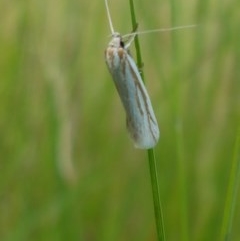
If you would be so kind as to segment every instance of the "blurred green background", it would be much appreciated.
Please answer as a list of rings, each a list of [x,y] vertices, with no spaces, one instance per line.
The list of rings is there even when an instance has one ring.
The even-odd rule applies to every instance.
[[[0,204],[0,241],[46,240],[123,241],[156,240],[156,236],[147,153],[134,148],[125,128],[125,114],[104,61],[104,51],[109,41],[110,32],[103,0],[84,1],[80,0],[0,0],[0,7]],[[167,240],[181,240],[183,218],[188,222],[189,240],[200,241],[219,240],[225,199],[237,130],[240,120],[240,19],[239,12],[240,4],[239,0],[218,1],[198,0],[194,1],[186,0],[178,1],[136,0],[135,4],[139,30],[144,30],[192,24],[199,24],[196,28],[140,36],[141,47],[147,88],[160,126],[161,136],[156,153]],[[131,32],[129,1],[108,0],[115,29],[123,34]],[[234,218],[232,240],[240,240],[240,205],[237,201]],[[187,209],[182,214],[182,205]],[[134,45],[131,50],[134,56]]]

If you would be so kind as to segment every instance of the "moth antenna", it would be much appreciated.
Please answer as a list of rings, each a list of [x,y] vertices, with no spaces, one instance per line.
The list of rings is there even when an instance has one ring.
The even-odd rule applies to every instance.
[[[183,25],[185,26],[180,26],[168,28],[155,29],[143,31],[139,31],[134,33],[130,33],[123,36],[122,36],[123,38],[128,37],[134,35],[138,35],[150,33],[161,32],[163,32],[177,30],[188,28],[193,28],[199,25]]]
[[[108,2],[109,1],[105,0],[105,4],[108,18],[111,32],[113,35],[114,31],[114,30],[111,17],[109,9]]]

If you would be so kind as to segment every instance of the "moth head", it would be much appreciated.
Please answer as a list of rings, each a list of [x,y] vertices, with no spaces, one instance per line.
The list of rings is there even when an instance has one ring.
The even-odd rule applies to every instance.
[[[124,42],[122,40],[122,36],[118,33],[116,32],[112,34],[112,38],[109,44],[109,46],[117,48],[124,48]]]

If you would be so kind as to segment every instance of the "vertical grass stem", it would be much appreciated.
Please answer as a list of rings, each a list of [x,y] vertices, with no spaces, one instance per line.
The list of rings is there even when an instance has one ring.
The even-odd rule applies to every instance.
[[[223,241],[227,241],[231,240],[231,235],[232,225],[236,203],[239,184],[240,178],[240,126],[239,124],[235,146],[234,154],[232,164],[229,182],[226,199],[223,217],[223,220],[221,232],[221,236],[220,240]]]
[[[150,170],[151,182],[153,198],[154,206],[155,220],[157,232],[158,241],[165,241],[165,235],[164,224],[162,208],[159,189],[157,172],[156,157],[155,159],[154,149],[150,149],[147,151],[148,153],[149,166]],[[135,44],[137,60],[137,64],[138,68],[141,68],[143,64],[142,65],[142,61],[140,47],[138,36],[136,36],[135,39]],[[129,0],[130,4],[130,6],[131,16],[133,29],[135,29],[137,25],[134,8],[134,5],[133,0]],[[141,76],[144,82],[144,76],[143,71],[140,72]]]

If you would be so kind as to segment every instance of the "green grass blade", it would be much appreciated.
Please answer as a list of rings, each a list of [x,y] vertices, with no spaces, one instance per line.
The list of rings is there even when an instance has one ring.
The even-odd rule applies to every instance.
[[[156,161],[154,151],[153,149],[149,149],[148,152],[148,156],[150,171],[151,181],[153,197],[154,205],[155,219],[158,237],[158,240],[160,241],[164,241],[166,240],[165,237],[164,222],[162,208],[161,202],[158,182],[157,169]]]
[[[153,198],[154,206],[155,220],[157,232],[158,240],[161,241],[165,241],[165,235],[164,224],[163,215],[160,196],[158,181],[157,171],[156,160],[154,152],[154,149],[149,149],[148,152],[148,157],[150,170],[151,182]],[[138,68],[142,68],[142,61],[140,47],[138,36],[136,36],[135,39],[135,44]],[[134,5],[133,0],[130,0],[130,7],[132,22],[133,29],[135,29],[137,25],[134,8]],[[144,76],[143,71],[141,71],[141,75],[144,82]]]
[[[223,218],[223,220],[221,232],[221,241],[227,241],[231,240],[231,235],[232,225],[237,198],[237,194],[239,185],[240,177],[240,126],[239,126],[237,134],[233,159],[230,176],[225,206]]]
[[[140,48],[140,44],[139,42],[138,35],[136,35],[134,40],[135,44],[136,53],[137,63],[138,68],[142,68],[143,65],[142,60]],[[137,23],[135,14],[133,0],[128,1],[130,2],[130,6],[131,16],[133,30],[134,28],[135,30],[138,25],[138,23]],[[143,81],[145,82],[144,78],[144,74],[142,70],[140,73]]]
[[[184,134],[183,125],[183,108],[181,100],[182,98],[181,92],[182,90],[181,82],[179,81],[180,69],[176,68],[176,66],[181,66],[182,57],[181,50],[181,41],[177,32],[173,31],[171,34],[171,44],[172,50],[171,54],[172,70],[172,80],[173,84],[171,87],[171,89],[174,93],[171,98],[172,111],[175,128],[176,155],[178,165],[177,167],[178,177],[177,181],[179,186],[180,212],[180,231],[179,240],[184,241],[189,241],[189,231],[188,208],[188,200],[187,196],[188,192],[187,181],[187,168],[184,150],[184,139],[183,132]],[[174,0],[171,0],[171,22],[172,26],[177,26],[179,21],[178,20],[180,16],[182,9],[178,2]]]

